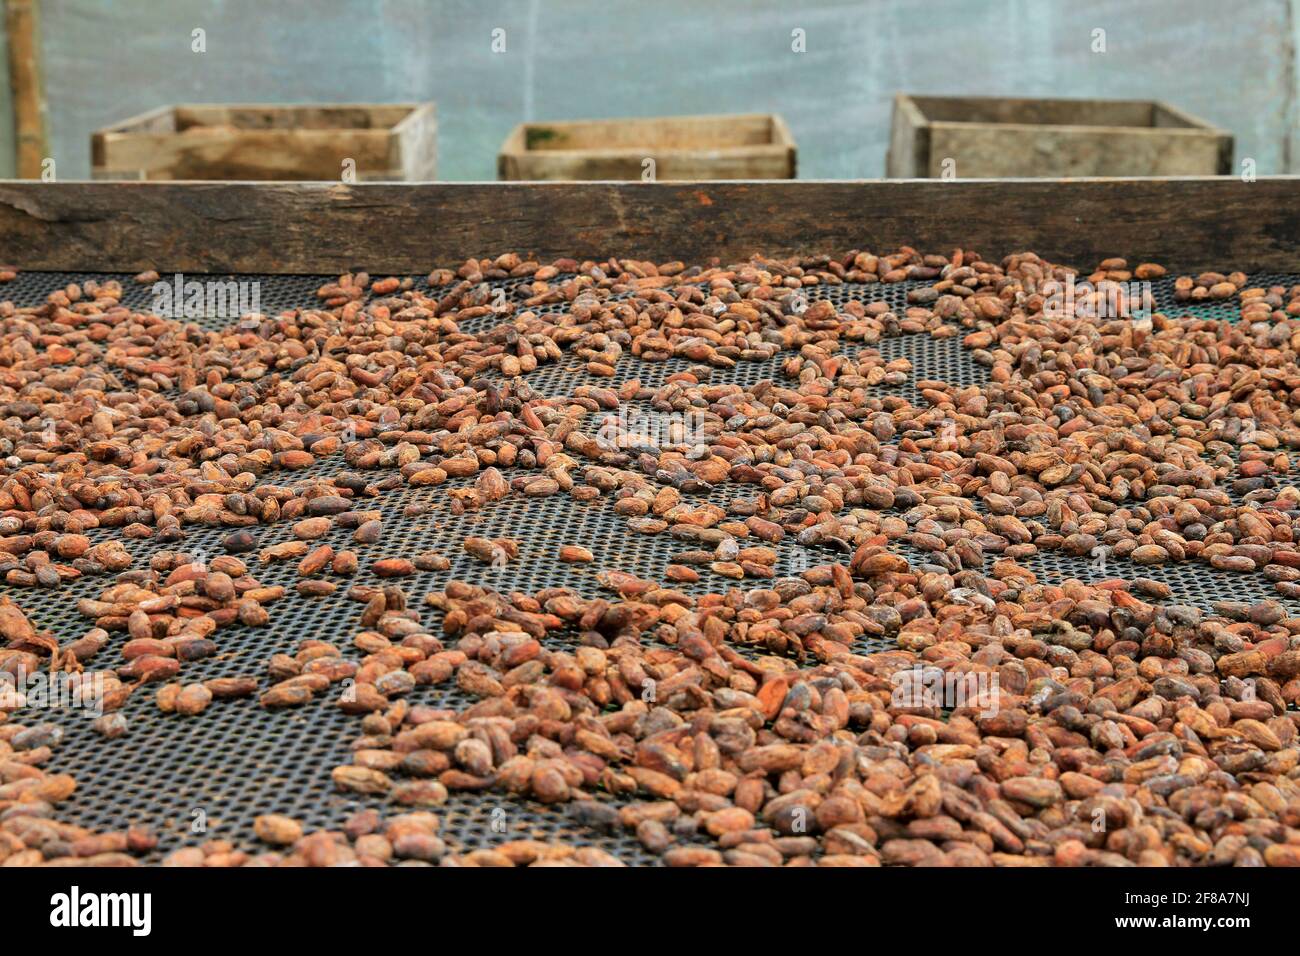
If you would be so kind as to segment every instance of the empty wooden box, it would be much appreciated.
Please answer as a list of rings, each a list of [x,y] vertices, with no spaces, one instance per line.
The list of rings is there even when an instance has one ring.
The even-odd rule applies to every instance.
[[[964,178],[1119,176],[1181,176],[1226,174],[1232,172],[1233,135],[1165,103],[1154,101],[917,96],[896,94],[886,172],[889,178]]]
[[[520,124],[508,136],[497,159],[499,180],[676,180],[793,179],[796,172],[796,145],[784,121],[777,115],[759,114],[614,119]]]
[[[429,181],[436,174],[436,120],[433,102],[379,105],[179,105],[160,108],[95,132],[92,136],[92,173],[96,179],[168,180],[278,180]]]

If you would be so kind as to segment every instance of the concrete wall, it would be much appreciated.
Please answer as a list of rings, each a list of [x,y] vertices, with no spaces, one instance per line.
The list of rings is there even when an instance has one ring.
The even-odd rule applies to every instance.
[[[1011,0],[996,4],[954,0],[841,2],[776,0],[496,0],[280,0],[42,0],[43,51],[52,150],[61,180],[89,176],[89,133],[97,127],[169,102],[291,102],[437,100],[440,179],[493,180],[497,148],[513,124],[525,119],[768,111],[784,114],[800,146],[800,175],[809,179],[883,176],[892,93],[1161,98],[1237,134],[1237,159],[1253,157],[1261,174],[1296,170],[1300,141],[1296,134],[1296,0],[1252,0],[1247,9],[1213,0]],[[0,94],[0,164],[12,156],[12,129]],[[206,29],[207,53],[191,52],[191,30]],[[792,53],[791,30],[806,31],[806,53]],[[492,29],[505,29],[506,53],[492,53]],[[1095,29],[1105,29],[1106,53],[1092,52]]]

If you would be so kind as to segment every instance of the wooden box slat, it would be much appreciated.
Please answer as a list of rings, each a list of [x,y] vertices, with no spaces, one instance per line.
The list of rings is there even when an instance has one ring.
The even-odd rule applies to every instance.
[[[357,181],[431,181],[436,175],[436,119],[434,103],[415,104],[355,104],[296,106],[234,104],[167,106],[95,132],[92,137],[92,172],[95,179],[166,180],[340,180],[345,159],[354,160]]]
[[[899,93],[895,96],[886,174],[892,178],[942,178],[947,172],[959,178],[1212,175],[1232,172],[1233,136],[1160,101],[1039,99],[914,96]]]
[[[971,248],[990,259],[1030,249],[1057,263],[1090,269],[1107,256],[1121,255],[1189,272],[1228,268],[1286,273],[1300,271],[1300,176],[1261,177],[1251,183],[1227,176],[1210,178],[1038,180],[795,181],[662,183],[433,183],[429,184],[0,182],[0,262],[23,269],[135,272],[335,273],[360,268],[375,274],[414,274],[512,250],[547,262],[562,256],[602,259],[610,256],[697,263],[741,261],[751,255],[839,254],[850,249],[892,250],[905,243],[929,253]]]
[[[756,114],[584,120],[516,125],[503,144],[498,159],[498,179],[512,181],[643,180],[645,159],[654,159],[654,179],[664,181],[738,179],[793,179],[796,173],[797,147],[783,119],[778,115]]]

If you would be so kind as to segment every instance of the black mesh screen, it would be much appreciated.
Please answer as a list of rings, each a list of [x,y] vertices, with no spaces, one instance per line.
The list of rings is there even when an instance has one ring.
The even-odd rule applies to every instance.
[[[358,719],[341,713],[330,691],[303,707],[268,712],[253,699],[217,701],[197,718],[163,714],[147,686],[125,705],[130,730],[121,739],[105,740],[74,710],[15,714],[16,721],[61,723],[65,732],[50,768],[75,775],[79,790],[59,808],[63,819],[100,830],[147,823],[161,836],[153,861],[177,847],[219,837],[256,849],[251,823],[257,815],[275,811],[301,819],[306,829],[338,828],[354,810],[382,800],[338,794],[329,778],[332,767],[349,762],[349,745],[360,732]],[[637,534],[603,502],[584,504],[562,494],[542,499],[514,495],[477,512],[453,515],[446,490],[468,482],[454,479],[433,489],[403,486],[358,506],[383,510],[383,537],[374,545],[355,545],[350,530],[335,528],[325,542],[360,553],[362,569],[331,596],[307,597],[294,592],[297,560],[257,564],[256,552],[243,556],[261,583],[287,587],[265,627],[228,627],[219,631],[217,656],[185,665],[184,682],[239,675],[264,677],[267,658],[311,638],[334,642],[352,660],[363,656],[351,643],[363,605],[348,597],[349,585],[375,584],[371,561],[435,550],[451,560],[447,572],[421,572],[400,581],[431,632],[437,633],[436,613],[422,599],[454,577],[506,592],[565,586],[589,598],[600,593],[595,574],[602,568],[617,568],[661,581],[665,566],[691,546],[668,535]],[[658,862],[628,831],[596,825],[573,808],[555,809],[491,794],[454,794],[441,812],[444,836],[453,850],[472,850],[510,839],[555,837],[603,848],[631,865]],[[1020,561],[1043,581],[1147,577],[1169,584],[1172,601],[1208,608],[1216,601],[1280,599],[1270,583],[1261,576],[1217,571],[1200,562],[1152,568],[1040,550]],[[965,386],[988,382],[988,372],[962,347],[960,333],[944,338],[919,333],[886,338],[875,344],[843,343],[848,355],[875,348],[887,360],[906,358],[913,367],[906,383],[877,390],[925,406],[913,383],[927,378]],[[652,387],[693,364],[681,359],[652,363],[625,356],[616,379],[591,376],[579,358],[569,355],[526,376],[528,384],[543,395],[567,395],[582,383],[609,387],[633,376]],[[101,576],[68,582],[49,593],[0,585],[36,622],[66,640],[83,634],[90,623],[75,610],[78,597],[97,597],[109,579]],[[37,305],[70,282],[119,280],[125,305],[146,310],[153,300],[151,288],[126,275],[24,272],[0,292],[19,306]],[[315,291],[335,276],[198,276],[258,283],[261,312],[320,306]],[[910,292],[929,283],[812,286],[808,300],[887,302],[901,317]],[[228,528],[187,527],[183,542],[126,539],[139,569],[161,548],[218,555]],[[1172,277],[1152,283],[1158,312],[1236,320],[1237,301],[1182,306],[1174,302]],[[459,543],[468,535],[519,540],[521,553],[504,568],[494,569],[466,555]],[[787,352],[771,360],[708,369],[709,381],[749,385],[766,378],[779,379]],[[778,577],[836,559],[835,552],[803,548],[789,536],[778,545]],[[442,708],[463,708],[475,700],[452,686],[417,687],[410,703]],[[275,484],[348,471],[339,454],[297,473],[272,475]],[[291,538],[288,522],[252,528],[261,547]],[[582,544],[596,555],[592,564],[566,564],[556,557],[565,544]],[[929,566],[934,557],[901,539],[890,546],[918,566]],[[674,585],[690,593],[724,590],[727,583],[706,573],[699,584]],[[1252,275],[1251,285],[1296,285],[1300,276]],[[523,279],[496,284],[521,305],[528,293]],[[744,491],[725,487],[708,492],[707,499],[723,507]],[[501,321],[494,315],[463,322],[462,328],[479,334]],[[230,324],[229,319],[199,318],[198,326],[216,331]],[[123,637],[117,634],[98,660],[114,660]],[[887,641],[863,640],[857,651],[885,650]],[[96,529],[95,541],[117,534],[113,529]],[[562,305],[543,305],[536,312],[562,313]],[[1232,473],[1222,485],[1236,501]],[[428,289],[425,277],[412,277],[417,288]],[[1298,615],[1300,602],[1284,601]]]

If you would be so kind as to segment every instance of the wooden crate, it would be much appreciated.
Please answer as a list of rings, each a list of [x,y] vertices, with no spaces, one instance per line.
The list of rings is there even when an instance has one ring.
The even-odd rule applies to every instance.
[[[1187,176],[1232,173],[1233,135],[1160,101],[1037,99],[895,95],[886,173],[889,178],[985,178],[1100,176]]]
[[[893,250],[904,243],[933,254],[972,249],[991,261],[1030,248],[1053,262],[1088,270],[1114,254],[1190,273],[1230,267],[1247,271],[1292,272],[1300,261],[1300,176],[1263,176],[1252,182],[1226,176],[1205,178],[726,182],[722,183],[458,183],[343,185],[338,183],[0,182],[0,260],[28,270],[140,272],[335,274],[364,267],[374,275],[418,275],[440,266],[457,267],[467,258],[516,251],[543,262],[559,257],[635,259],[738,262],[752,255],[842,254],[850,249]]]
[[[519,124],[507,137],[498,156],[498,180],[645,180],[645,159],[653,159],[655,180],[794,179],[796,172],[796,145],[783,119],[774,114],[640,118]]]
[[[92,172],[95,179],[170,180],[342,180],[345,160],[353,160],[356,181],[430,181],[436,173],[436,120],[433,102],[379,105],[182,105],[163,107],[92,133]]]

